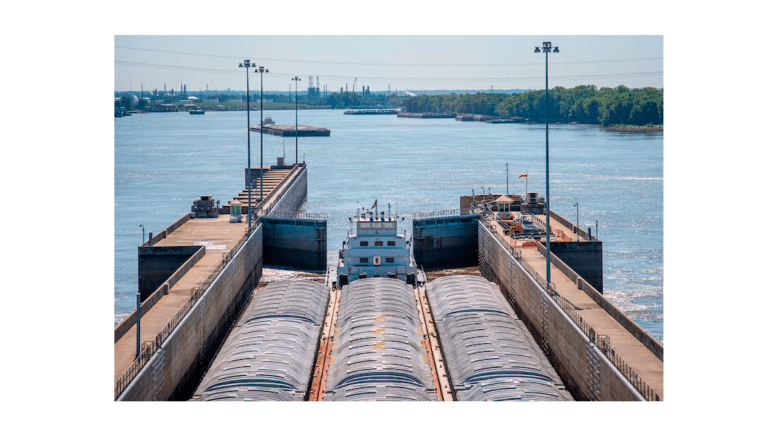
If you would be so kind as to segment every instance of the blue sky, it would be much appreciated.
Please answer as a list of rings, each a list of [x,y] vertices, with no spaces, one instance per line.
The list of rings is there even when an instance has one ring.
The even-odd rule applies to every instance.
[[[532,36],[476,35],[419,36],[385,35],[357,36],[353,35],[203,36],[128,36],[117,34],[114,38],[114,90],[134,90],[175,89],[185,83],[188,91],[223,89],[245,90],[245,70],[237,66],[246,58],[271,71],[264,75],[264,89],[268,91],[288,91],[293,76],[300,75],[299,89],[307,89],[309,76],[331,91],[352,87],[355,78],[358,90],[368,85],[372,91],[460,89],[544,89],[544,54],[534,53],[534,47],[547,40],[560,47],[560,53],[550,53],[549,86],[573,87],[579,85],[647,87],[663,88],[664,37],[660,35],[624,36],[608,35],[602,36],[544,35]],[[259,76],[251,70],[250,88],[259,90]]]

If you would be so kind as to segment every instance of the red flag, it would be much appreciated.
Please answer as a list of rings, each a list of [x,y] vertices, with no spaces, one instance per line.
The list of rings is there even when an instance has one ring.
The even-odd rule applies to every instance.
[[[528,177],[528,174],[522,174],[517,177],[519,178]]]

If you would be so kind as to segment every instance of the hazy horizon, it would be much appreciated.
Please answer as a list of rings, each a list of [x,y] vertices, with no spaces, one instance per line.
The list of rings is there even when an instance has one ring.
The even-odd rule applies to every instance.
[[[308,90],[310,76],[322,91],[339,92],[340,88],[352,90],[355,81],[357,91],[369,85],[371,92],[399,91],[478,90],[483,91],[545,89],[545,55],[533,51],[546,40],[559,47],[559,53],[550,53],[548,61],[549,86],[571,88],[580,85],[594,85],[598,88],[623,85],[632,88],[654,87],[663,89],[663,36],[329,36],[128,36],[114,35],[114,90],[129,91],[175,89],[186,84],[188,93],[209,90],[244,90],[246,86],[246,69],[238,66],[246,59],[269,70],[263,76],[263,89],[268,92],[287,92],[295,90],[291,77],[299,76],[298,90]],[[250,89],[260,89],[260,76],[251,66],[248,76]]]

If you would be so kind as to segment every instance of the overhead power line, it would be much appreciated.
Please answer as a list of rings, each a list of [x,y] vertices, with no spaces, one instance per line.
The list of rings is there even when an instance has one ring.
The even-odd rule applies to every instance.
[[[416,63],[394,62],[359,62],[339,61],[313,60],[278,58],[267,58],[256,56],[252,58],[262,59],[262,61],[285,62],[318,64],[337,65],[355,65],[407,67],[411,66],[420,67],[510,67],[533,66],[541,65],[541,62],[512,63]],[[117,45],[114,48],[121,49],[152,52],[214,58],[232,59],[244,57],[246,55],[219,55],[176,51],[157,49],[132,47]],[[560,61],[555,64],[574,65],[583,64],[616,63],[646,61],[654,61],[663,60],[663,57],[648,57],[646,58],[618,59],[601,60],[579,61]]]

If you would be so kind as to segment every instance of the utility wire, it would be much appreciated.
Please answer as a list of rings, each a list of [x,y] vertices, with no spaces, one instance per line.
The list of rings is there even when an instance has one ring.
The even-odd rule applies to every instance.
[[[260,59],[264,61],[322,64],[337,65],[355,65],[388,66],[406,67],[410,66],[421,67],[514,67],[543,65],[545,63],[540,62],[520,63],[488,63],[484,64],[478,63],[396,63],[370,62],[325,61],[317,60],[307,60],[275,58],[266,58],[255,56],[250,59]],[[121,49],[183,55],[214,58],[232,59],[245,58],[244,55],[236,56],[218,55],[155,49],[130,47],[126,46],[116,45],[115,48]],[[618,59],[583,61],[554,61],[554,64],[576,65],[581,64],[616,63],[643,61],[650,61],[663,60],[663,57],[650,57],[646,58]]]

